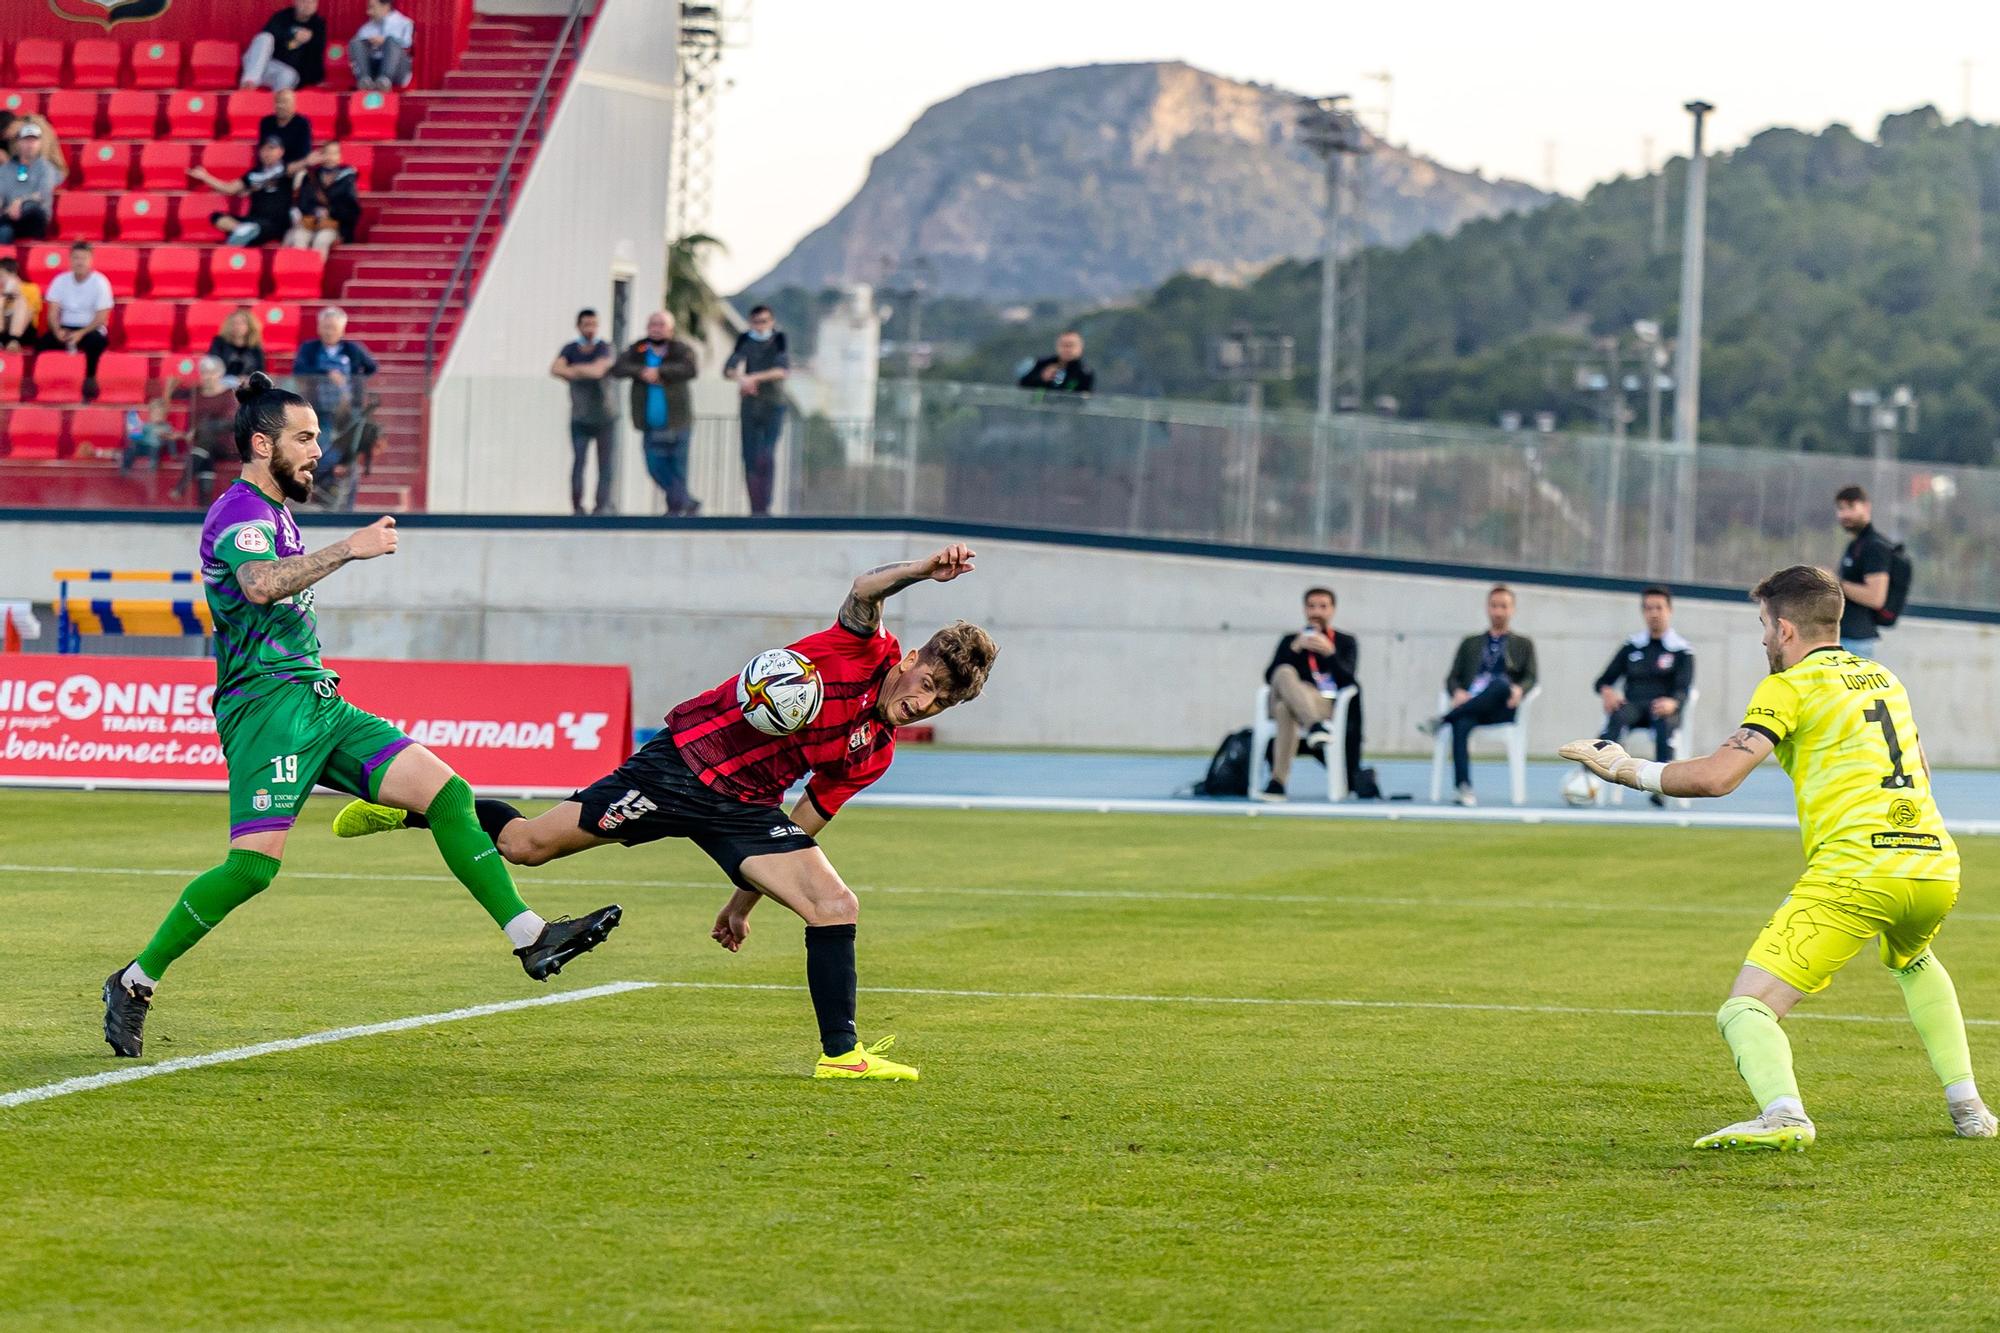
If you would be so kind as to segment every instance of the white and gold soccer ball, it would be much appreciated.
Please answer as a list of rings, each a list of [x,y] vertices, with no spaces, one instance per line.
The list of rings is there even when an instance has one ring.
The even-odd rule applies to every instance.
[[[788,647],[761,652],[742,669],[737,682],[737,698],[745,720],[762,733],[775,736],[792,735],[811,724],[818,717],[824,698],[822,677],[813,661]]]
[[[1601,789],[1601,782],[1590,770],[1578,766],[1563,778],[1560,789],[1562,797],[1566,804],[1575,807],[1595,806]]]

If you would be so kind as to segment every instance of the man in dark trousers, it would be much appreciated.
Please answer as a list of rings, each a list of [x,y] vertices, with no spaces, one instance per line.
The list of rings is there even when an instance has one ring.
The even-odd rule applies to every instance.
[[[1094,373],[1083,363],[1084,340],[1079,332],[1069,329],[1058,336],[1055,355],[1039,358],[1018,381],[1019,387],[1060,392],[1091,392],[1094,386]]]
[[[1609,664],[1594,683],[1607,716],[1600,739],[1620,742],[1632,727],[1649,727],[1653,732],[1656,760],[1665,763],[1677,759],[1672,741],[1693,684],[1694,660],[1691,644],[1671,627],[1672,595],[1664,586],[1650,586],[1642,592],[1643,629],[1630,635],[1613,654]],[[1653,792],[1653,804],[1664,805],[1663,797]]]
[[[1467,636],[1460,644],[1445,682],[1452,704],[1445,713],[1417,724],[1427,737],[1446,727],[1451,731],[1456,804],[1469,807],[1478,804],[1470,780],[1469,736],[1476,727],[1511,722],[1519,705],[1538,680],[1533,640],[1510,629],[1516,603],[1513,591],[1504,585],[1495,585],[1487,595],[1488,631]]]
[[[1887,603],[1893,545],[1872,525],[1872,504],[1864,487],[1850,484],[1836,493],[1837,520],[1851,538],[1839,562],[1838,577],[1846,603],[1839,626],[1840,646],[1849,653],[1873,660],[1878,660],[1879,623],[1875,612]]]
[[[599,318],[595,309],[582,309],[576,317],[577,337],[562,347],[551,364],[550,375],[568,382],[570,399],[570,439],[572,450],[570,489],[573,516],[616,514],[614,491],[616,472],[618,414],[615,391],[609,379],[616,356],[615,348],[598,336]],[[592,447],[596,450],[597,472],[594,510],[584,507],[584,482]]]
[[[1265,675],[1271,690],[1270,712],[1278,725],[1272,756],[1272,778],[1257,799],[1284,800],[1292,762],[1301,740],[1325,762],[1332,762],[1324,749],[1332,740],[1330,725],[1334,692],[1357,683],[1358,643],[1354,636],[1333,629],[1336,598],[1331,588],[1314,587],[1304,594],[1305,629],[1281,637]],[[1361,701],[1358,693],[1350,702],[1345,724],[1344,755],[1348,789],[1354,791],[1360,772],[1361,734]]]
[[[748,314],[748,329],[739,336],[724,366],[723,375],[737,384],[740,395],[741,452],[752,516],[764,516],[770,511],[775,475],[775,459],[785,411],[784,382],[790,373],[786,334],[776,329],[774,312],[766,305],[757,305]]]
[[[702,504],[689,493],[686,482],[688,450],[693,426],[692,399],[689,384],[699,371],[695,349],[675,336],[675,320],[669,312],[657,311],[648,316],[646,337],[625,350],[609,372],[615,378],[630,379],[632,421],[642,434],[644,457],[649,474],[665,493],[669,517],[692,517],[698,513]]]

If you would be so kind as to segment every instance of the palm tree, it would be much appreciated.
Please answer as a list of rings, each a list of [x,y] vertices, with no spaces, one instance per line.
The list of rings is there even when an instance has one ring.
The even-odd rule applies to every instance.
[[[674,317],[678,327],[689,340],[698,340],[704,336],[706,320],[720,318],[723,300],[709,283],[703,272],[707,250],[726,251],[726,246],[713,236],[698,232],[688,234],[670,242],[667,255],[667,275],[665,307]]]

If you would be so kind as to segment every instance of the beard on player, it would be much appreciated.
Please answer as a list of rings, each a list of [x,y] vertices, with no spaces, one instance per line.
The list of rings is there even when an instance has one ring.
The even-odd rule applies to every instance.
[[[286,497],[294,502],[303,503],[310,500],[314,489],[316,460],[307,459],[302,465],[295,462],[281,451],[272,455],[270,467],[272,477]]]

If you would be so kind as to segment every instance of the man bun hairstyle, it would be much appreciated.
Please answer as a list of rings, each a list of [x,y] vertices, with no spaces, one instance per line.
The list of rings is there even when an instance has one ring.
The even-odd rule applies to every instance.
[[[921,659],[933,668],[939,694],[953,704],[963,703],[978,696],[987,680],[998,653],[997,645],[985,630],[963,619],[936,632],[919,652]]]
[[[1795,565],[1769,575],[1751,590],[1750,598],[1763,604],[1771,618],[1790,620],[1804,638],[1831,638],[1836,636],[1844,608],[1844,598],[1838,581],[1823,569],[1806,565]]]
[[[293,406],[310,407],[305,399],[293,392],[277,388],[269,375],[261,371],[250,373],[236,388],[235,395],[239,404],[234,420],[234,438],[241,460],[247,463],[253,459],[252,436],[262,433],[275,443],[283,435],[288,409]]]

